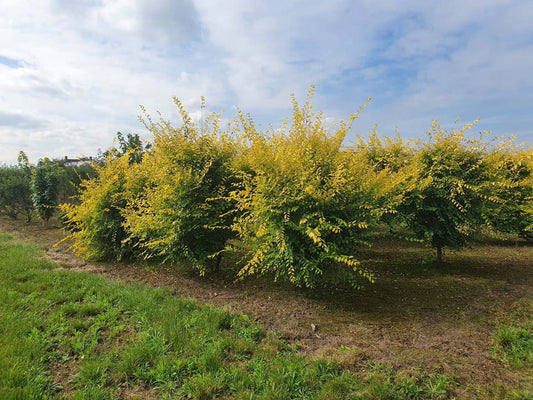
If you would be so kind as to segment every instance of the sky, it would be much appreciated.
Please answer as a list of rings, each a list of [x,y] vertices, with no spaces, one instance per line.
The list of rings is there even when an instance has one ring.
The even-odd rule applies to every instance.
[[[379,133],[390,137],[397,131],[405,138],[422,137],[435,118],[447,129],[458,127],[456,118],[465,123],[481,118],[474,131],[492,130],[493,135],[516,135],[518,142],[533,143],[533,0],[430,1],[426,0],[328,0],[284,1],[226,0],[3,0],[0,27],[0,163],[15,164],[19,150],[24,150],[33,164],[41,158],[93,156],[111,146],[118,131],[150,137],[138,120],[141,104],[153,115],[160,111],[166,120],[181,123],[171,97],[177,96],[195,119],[200,117],[201,95],[206,97],[208,111],[224,111],[224,117],[230,119],[238,108],[251,114],[260,127],[276,127],[291,114],[290,93],[303,103],[311,83],[316,85],[314,108],[322,111],[329,124],[346,118],[371,96],[372,100],[356,122],[346,140],[355,140],[356,135],[367,135],[376,124]]]

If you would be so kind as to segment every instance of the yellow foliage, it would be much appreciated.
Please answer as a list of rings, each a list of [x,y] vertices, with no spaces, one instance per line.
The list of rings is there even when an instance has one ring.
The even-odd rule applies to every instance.
[[[71,232],[71,236],[74,240],[73,248],[76,253],[87,259],[120,258],[129,257],[133,250],[122,242],[126,239],[126,234],[122,226],[122,219],[121,214],[127,200],[124,190],[127,174],[130,168],[128,153],[120,158],[108,157],[105,166],[96,166],[98,177],[83,181],[81,185],[82,190],[79,195],[77,204],[64,204],[60,206],[67,219],[67,225]]]
[[[327,129],[321,112],[314,113],[312,105],[313,86],[302,106],[291,95],[292,117],[278,129],[258,130],[250,115],[238,111],[226,129],[221,129],[221,114],[211,113],[197,126],[179,100],[173,98],[184,123],[175,126],[161,117],[155,122],[144,108],[140,120],[153,135],[149,151],[138,157],[110,157],[98,171],[98,178],[84,182],[79,205],[62,205],[74,238],[76,251],[88,258],[146,257],[169,261],[188,260],[203,273],[217,266],[224,249],[240,247],[248,259],[237,275],[271,274],[274,279],[285,279],[296,286],[313,287],[328,281],[344,281],[357,288],[360,279],[373,282],[375,277],[356,259],[358,247],[368,245],[377,226],[387,224],[394,233],[425,241],[440,249],[444,246],[461,248],[473,230],[481,227],[533,237],[533,151],[515,147],[512,141],[491,143],[482,138],[473,141],[467,135],[477,121],[449,132],[433,121],[426,141],[405,141],[398,135],[392,138],[382,137],[374,129],[367,140],[361,138],[351,147],[343,142],[353,123],[368,102],[332,131]],[[206,107],[202,97],[202,111]]]

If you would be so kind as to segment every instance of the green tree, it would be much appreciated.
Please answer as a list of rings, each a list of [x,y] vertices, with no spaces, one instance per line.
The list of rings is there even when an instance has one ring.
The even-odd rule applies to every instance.
[[[120,157],[128,153],[130,164],[139,163],[142,159],[143,155],[151,149],[151,143],[142,140],[138,134],[127,133],[125,136],[122,132],[117,132],[116,139],[115,139],[118,144],[118,147],[112,147],[101,154],[99,158],[101,165],[109,157]]]
[[[55,212],[58,205],[58,198],[60,190],[60,176],[61,172],[57,163],[52,161],[47,158],[45,158],[39,162],[34,172],[32,182],[32,198],[33,204],[39,216],[43,221],[48,222]]]
[[[30,179],[26,171],[17,167],[0,167],[0,213],[7,215],[12,218],[16,218],[20,214],[24,215],[28,222],[31,221],[33,206]]]
[[[78,195],[81,188],[81,183],[86,180],[96,177],[97,173],[94,164],[90,164],[84,163],[80,165],[65,165],[59,159],[58,163],[59,169],[59,188],[58,203],[61,204],[76,201],[76,196]]]
[[[31,169],[28,158],[24,151],[19,151],[19,153],[17,159],[18,163],[18,167],[26,172],[29,177],[31,173]]]

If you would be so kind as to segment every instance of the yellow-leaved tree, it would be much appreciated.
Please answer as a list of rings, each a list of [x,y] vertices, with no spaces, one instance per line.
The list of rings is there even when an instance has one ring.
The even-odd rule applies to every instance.
[[[123,224],[124,220],[122,213],[128,201],[126,187],[128,174],[131,168],[129,153],[119,157],[108,157],[104,166],[95,166],[97,177],[82,181],[79,195],[76,202],[59,205],[64,215],[64,219],[74,241],[74,251],[84,258],[93,260],[112,259],[120,260],[133,257],[135,249],[131,242],[126,244],[127,234]]]
[[[362,139],[351,147],[343,142],[360,110],[333,130],[328,129],[320,112],[314,113],[311,102],[314,90],[313,86],[301,107],[292,95],[292,118],[279,129],[258,130],[250,116],[239,111],[226,129],[221,129],[221,115],[213,113],[196,125],[179,100],[175,99],[183,122],[176,126],[162,119],[154,123],[146,111],[141,120],[152,133],[152,144],[140,146],[136,137],[125,153],[111,152],[104,165],[97,168],[98,176],[83,183],[78,202],[62,206],[77,251],[89,259],[144,257],[170,262],[187,260],[202,274],[219,268],[221,255],[225,250],[237,248],[244,256],[244,266],[239,266],[238,276],[265,274],[301,287],[345,283],[357,288],[363,280],[373,282],[374,276],[357,260],[358,248],[370,244],[375,228],[388,224],[392,233],[427,243],[435,248],[440,259],[445,248],[459,249],[465,245],[473,232],[483,229],[515,233],[531,239],[533,228],[533,151],[514,147],[511,141],[497,146],[482,139],[468,139],[467,132],[473,124],[448,132],[433,122],[427,141],[405,142],[398,136],[393,138],[379,137],[375,130],[366,141]]]
[[[485,157],[484,161],[491,166],[491,174],[488,186],[490,190],[490,197],[486,200],[485,224],[492,231],[516,234],[528,240],[533,239],[533,146],[525,149],[515,145],[512,139],[493,147]]]
[[[509,143],[496,146],[482,136],[478,139],[469,138],[468,132],[478,121],[464,125],[461,129],[445,130],[434,120],[432,126],[428,133],[428,140],[420,143],[411,161],[414,186],[406,188],[403,201],[399,204],[396,214],[389,221],[394,229],[405,225],[416,238],[429,244],[437,251],[437,258],[441,261],[445,248],[459,250],[466,245],[474,233],[483,229],[520,233],[520,220],[526,216],[531,207],[531,172],[526,162],[522,163],[523,156],[513,150]],[[528,221],[526,226],[531,224],[531,216]],[[524,226],[522,231],[526,232],[528,228]]]
[[[128,239],[135,243],[145,258],[156,258],[171,262],[187,260],[202,273],[219,267],[221,254],[228,240],[234,236],[231,226],[233,203],[228,196],[236,177],[231,166],[236,144],[229,133],[219,130],[220,115],[211,114],[201,126],[194,124],[179,100],[174,98],[183,120],[183,125],[175,127],[163,120],[155,124],[147,114],[144,123],[154,136],[151,150],[131,172],[128,181],[133,183],[127,205],[123,210],[124,226],[128,233]]]
[[[285,279],[297,286],[312,287],[323,283],[340,280],[358,287],[358,277],[373,282],[373,275],[360,264],[355,256],[359,246],[368,244],[369,234],[383,212],[389,207],[398,183],[389,173],[372,169],[361,154],[343,146],[343,141],[358,113],[353,114],[347,122],[341,122],[337,130],[331,133],[326,129],[321,113],[313,114],[311,102],[313,87],[302,108],[292,96],[293,113],[290,125],[262,134],[257,131],[251,118],[240,114],[243,148],[240,160],[241,186],[230,195],[237,208],[234,226],[243,249],[250,254],[246,265],[240,270],[239,275],[272,274],[275,279]]]

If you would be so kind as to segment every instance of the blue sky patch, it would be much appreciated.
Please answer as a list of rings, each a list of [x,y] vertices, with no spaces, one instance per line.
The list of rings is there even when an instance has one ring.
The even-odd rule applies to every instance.
[[[2,64],[7,66],[10,68],[20,68],[23,66],[23,62],[20,60],[13,59],[2,55],[0,53],[0,64]]]

